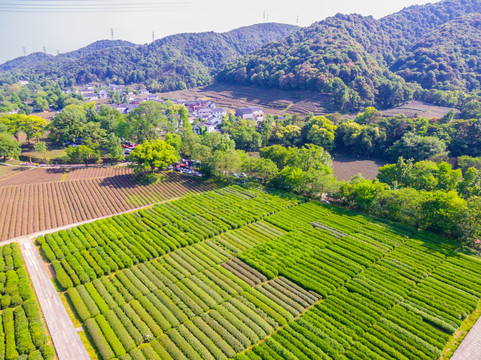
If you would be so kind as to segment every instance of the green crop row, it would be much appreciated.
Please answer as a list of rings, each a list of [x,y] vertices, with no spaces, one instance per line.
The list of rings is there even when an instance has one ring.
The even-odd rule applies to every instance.
[[[0,360],[27,359],[42,359],[49,360],[54,358],[55,353],[52,347],[47,344],[47,333],[41,318],[39,305],[30,286],[30,282],[17,244],[11,244],[0,247],[0,268],[6,272],[0,272],[0,306],[3,310],[0,317]]]
[[[140,263],[152,260],[173,251],[214,237],[231,229],[247,225],[292,205],[289,201],[255,190],[246,191],[235,186],[163,204],[131,214],[125,214],[83,225],[73,229],[38,237],[36,241],[47,261],[52,263],[60,286],[65,289],[92,281],[97,278]],[[257,232],[260,241],[267,241],[270,226],[269,225],[247,227],[243,238],[246,242],[250,236]],[[279,235],[282,231],[277,229],[274,233]]]

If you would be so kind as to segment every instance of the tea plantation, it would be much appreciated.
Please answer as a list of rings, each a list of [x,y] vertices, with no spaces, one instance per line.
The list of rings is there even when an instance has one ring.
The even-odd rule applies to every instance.
[[[102,220],[36,239],[45,259],[53,266],[59,287],[65,291],[75,313],[82,323],[100,359],[343,359],[438,359],[452,335],[478,306],[481,295],[481,260],[458,252],[455,243],[438,237],[316,202],[300,202],[294,198],[275,196],[262,191],[233,186],[157,206],[146,210]]]

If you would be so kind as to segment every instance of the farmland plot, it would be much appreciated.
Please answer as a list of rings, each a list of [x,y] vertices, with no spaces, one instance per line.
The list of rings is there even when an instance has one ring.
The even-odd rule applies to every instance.
[[[55,350],[48,344],[50,341],[41,317],[39,305],[30,284],[30,280],[27,274],[25,266],[17,244],[11,244],[0,247],[0,307],[2,311],[0,315],[0,358],[9,360],[18,359],[50,360],[55,357]]]
[[[37,240],[43,254],[52,263],[59,285],[65,289],[77,315],[91,336],[100,358],[167,359],[173,358],[206,359],[230,358],[243,359],[360,359],[437,359],[451,336],[477,307],[481,296],[481,263],[479,259],[456,252],[456,243],[405,227],[379,221],[357,213],[311,202],[299,204],[293,199],[280,198],[259,191],[230,187],[176,201],[147,210],[98,222]]]
[[[166,181],[149,185],[138,185],[135,181],[134,176],[129,174],[103,178],[89,178],[74,180],[35,183],[31,184],[2,186],[0,181],[0,241],[44,230],[130,210],[134,208],[181,196],[190,193],[197,193],[214,189],[215,185],[207,183],[201,180],[168,172]],[[15,178],[21,174],[5,179],[5,181]],[[25,175],[37,170],[28,170]]]

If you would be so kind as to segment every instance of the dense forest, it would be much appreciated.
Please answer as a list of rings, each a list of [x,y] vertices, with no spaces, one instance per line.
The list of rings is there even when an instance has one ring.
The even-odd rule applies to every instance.
[[[480,22],[481,2],[477,0],[451,0],[420,6],[413,6],[379,20],[358,15],[336,15],[302,29],[286,38],[268,45],[228,65],[218,74],[217,79],[222,82],[265,87],[279,87],[285,89],[307,89],[324,93],[332,99],[333,108],[343,111],[351,111],[372,105],[385,109],[416,98],[438,104],[462,108],[471,100],[472,92],[480,90],[479,53],[481,37]]]
[[[0,82],[13,82],[23,78],[33,81],[48,79],[57,81],[63,86],[108,80],[116,83],[127,84],[145,82],[150,91],[166,91],[198,86],[212,82],[212,75],[224,65],[268,43],[283,38],[296,30],[296,26],[272,23],[266,23],[240,28],[224,33],[207,32],[203,33],[188,33],[169,36],[144,45],[136,45],[123,41],[99,41],[76,51],[55,56],[37,53],[15,59],[0,66]]]

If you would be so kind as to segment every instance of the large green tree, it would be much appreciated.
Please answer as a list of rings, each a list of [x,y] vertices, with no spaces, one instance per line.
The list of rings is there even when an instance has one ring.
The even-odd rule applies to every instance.
[[[58,143],[63,143],[69,141],[73,141],[83,135],[85,123],[87,122],[86,117],[86,113],[83,107],[78,105],[69,105],[62,110],[52,121],[47,128],[50,132],[49,137],[54,141]]]
[[[17,158],[20,156],[21,152],[20,142],[19,142],[12,138],[12,135],[8,133],[0,133],[0,157],[3,157],[4,162],[5,161],[9,158]]]
[[[129,155],[129,159],[133,164],[135,173],[140,173],[145,171],[149,172],[153,172],[156,170],[165,170],[170,165],[179,160],[179,158],[174,147],[168,144],[167,142],[159,140],[152,140],[150,141],[146,141],[135,148]]]

